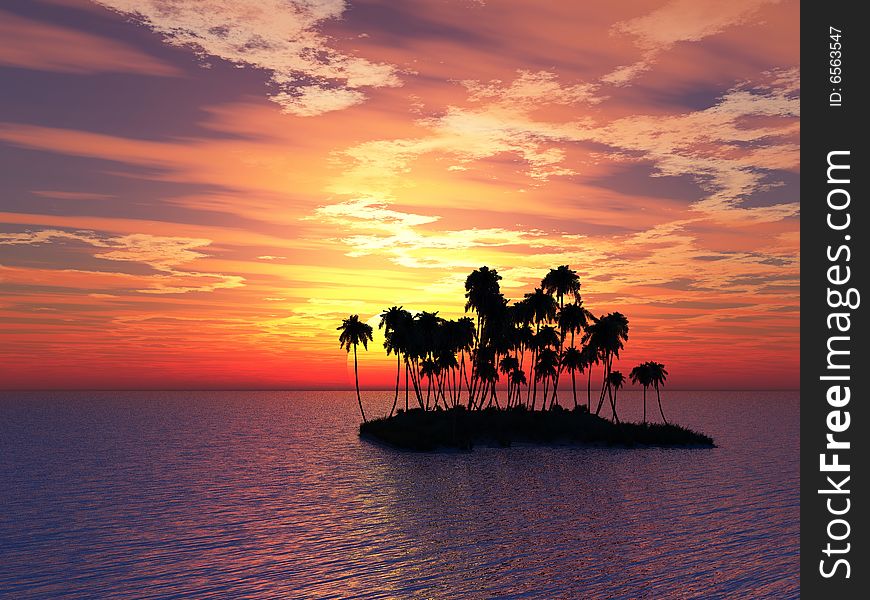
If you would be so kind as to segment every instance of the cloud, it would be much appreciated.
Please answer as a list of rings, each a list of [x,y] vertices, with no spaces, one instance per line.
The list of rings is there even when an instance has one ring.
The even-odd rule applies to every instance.
[[[181,72],[176,68],[120,42],[60,26],[33,20],[0,10],[0,65],[44,71],[82,74],[105,73],[133,73],[156,76],[178,76]]]
[[[764,182],[767,172],[779,170],[797,170],[799,166],[799,99],[794,95],[793,70],[767,73],[772,82],[751,89],[744,82],[723,95],[715,105],[703,110],[669,116],[634,115],[582,133],[580,137],[603,143],[622,151],[636,153],[644,159],[653,161],[659,176],[691,175],[708,194],[693,205],[694,209],[728,220],[774,221],[799,214],[798,201],[763,207],[747,208],[740,205],[753,194],[770,186]]]
[[[31,193],[37,196],[53,199],[66,200],[105,200],[112,199],[116,196],[110,194],[89,192],[80,192],[56,190],[32,190]]]
[[[105,7],[135,19],[163,36],[166,43],[191,49],[203,56],[219,58],[241,67],[250,67],[267,71],[270,83],[277,89],[270,96],[285,112],[299,116],[312,116],[347,108],[366,100],[361,88],[393,87],[401,85],[395,66],[341,53],[330,46],[330,40],[317,29],[327,21],[340,18],[346,7],[344,0],[94,0]]]
[[[506,85],[500,80],[494,80],[486,83],[473,80],[462,80],[462,85],[469,91],[469,100],[473,102],[494,101],[503,106],[531,108],[555,104],[560,105],[571,105],[579,103],[598,103],[603,99],[596,96],[597,85],[588,83],[579,83],[571,85],[560,84],[555,73],[544,71],[534,71],[520,70],[516,79]]]
[[[642,160],[653,163],[656,176],[691,177],[700,188],[694,209],[722,220],[772,222],[799,214],[798,200],[771,206],[744,207],[745,200],[771,186],[769,174],[782,170],[799,169],[799,119],[798,76],[795,68],[765,72],[757,83],[741,82],[726,92],[707,109],[668,115],[633,115],[598,124],[589,118],[556,121],[543,119],[534,112],[544,102],[589,102],[587,91],[578,92],[575,86],[559,86],[552,74],[519,72],[515,82],[462,83],[469,91],[472,107],[449,106],[442,114],[418,120],[430,133],[422,137],[368,141],[354,146],[337,155],[348,163],[342,174],[327,190],[342,195],[365,193],[366,198],[378,198],[377,211],[384,212],[402,186],[415,161],[424,155],[446,155],[453,163],[446,170],[453,173],[476,161],[505,154],[517,156],[527,166],[525,174],[539,186],[552,178],[577,176],[576,164],[568,164],[568,149],[590,142],[609,148],[597,156],[608,161]],[[334,212],[367,220],[372,200],[353,200],[321,207],[316,214],[329,217]],[[391,215],[394,220],[421,219],[428,223],[437,216]]]
[[[52,229],[0,234],[0,245],[38,245],[66,241],[80,242],[95,248],[93,256],[103,260],[140,263],[150,267],[157,272],[144,277],[149,286],[135,291],[150,294],[165,294],[210,291],[220,289],[244,286],[244,279],[240,276],[179,270],[177,266],[208,256],[197,250],[211,245],[211,240],[191,238],[156,236],[144,234],[134,234],[119,236],[101,236],[91,231],[68,231]]]
[[[642,59],[630,65],[623,65],[601,78],[602,82],[614,85],[625,85],[653,66],[658,54],[669,49],[679,42],[696,42],[721,32],[727,28],[746,23],[764,5],[776,3],[780,0],[739,0],[711,3],[688,0],[674,0],[645,15],[617,23],[610,29],[613,37],[631,36],[642,51]]]

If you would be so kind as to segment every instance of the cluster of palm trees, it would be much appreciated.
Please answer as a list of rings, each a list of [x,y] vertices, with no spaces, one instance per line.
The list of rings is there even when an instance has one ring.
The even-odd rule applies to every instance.
[[[580,293],[580,281],[577,272],[565,265],[549,270],[538,288],[512,304],[501,294],[497,270],[484,266],[472,272],[465,281],[466,312],[472,315],[453,320],[439,317],[437,311],[412,313],[400,306],[394,306],[380,313],[379,327],[385,331],[385,352],[396,357],[395,394],[390,416],[394,413],[398,404],[403,370],[405,410],[409,409],[412,400],[423,411],[463,406],[470,410],[492,407],[502,408],[496,391],[502,375],[506,383],[505,409],[521,405],[535,411],[541,389],[541,410],[556,407],[561,376],[566,372],[570,374],[574,407],[577,408],[576,373],[587,374],[587,411],[592,409],[591,383],[593,366],[601,365],[602,381],[595,413],[599,414],[605,401],[609,401],[614,421],[618,423],[617,392],[625,384],[625,377],[613,365],[628,338],[628,319],[618,311],[597,317],[585,308]],[[373,340],[373,328],[352,314],[339,325],[341,347],[353,352],[357,397],[362,417],[366,421],[359,391],[357,345]],[[663,364],[650,361],[634,367],[630,374],[631,381],[644,387],[644,423],[646,419],[646,389],[651,386],[655,388],[662,419],[666,422],[661,406],[659,390],[668,377]]]

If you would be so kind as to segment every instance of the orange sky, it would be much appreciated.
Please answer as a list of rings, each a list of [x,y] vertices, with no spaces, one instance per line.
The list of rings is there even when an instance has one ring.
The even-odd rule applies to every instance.
[[[499,1],[179,0],[13,0],[0,7],[0,385],[7,388],[132,387],[344,387],[353,383],[334,328],[351,312],[370,322],[389,305],[461,315],[465,275],[482,264],[498,269],[506,296],[519,299],[552,267],[567,263],[580,273],[585,305],[597,314],[618,310],[629,316],[631,329],[622,367],[653,358],[668,365],[671,386],[685,388],[797,388],[799,364],[799,3],[762,0],[580,3]],[[390,384],[393,366],[377,341],[361,358],[363,386]]]

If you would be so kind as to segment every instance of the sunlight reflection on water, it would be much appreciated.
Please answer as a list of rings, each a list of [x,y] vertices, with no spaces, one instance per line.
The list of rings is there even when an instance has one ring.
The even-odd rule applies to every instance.
[[[352,392],[138,392],[6,394],[0,402],[0,596],[85,598],[97,596],[171,597],[416,598],[795,598],[799,596],[799,405],[797,392],[666,392],[665,411],[675,421],[711,434],[720,448],[711,450],[526,447],[476,449],[471,453],[418,454],[393,451],[358,439],[356,399]],[[621,418],[640,419],[640,394],[621,394]],[[392,394],[364,393],[368,413],[387,411]],[[652,397],[647,414],[658,414]]]

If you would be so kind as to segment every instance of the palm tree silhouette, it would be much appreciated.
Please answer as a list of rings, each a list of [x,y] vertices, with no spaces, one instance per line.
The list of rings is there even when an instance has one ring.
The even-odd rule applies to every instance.
[[[576,385],[575,374],[578,370],[582,372],[585,367],[583,353],[572,345],[564,353],[561,360],[561,367],[570,371],[572,382],[572,390],[575,410],[578,406],[576,391]]]
[[[613,417],[616,423],[620,422],[618,417],[616,408],[617,404],[617,392],[624,385],[625,379],[624,375],[618,370],[610,373],[608,377],[608,382],[613,392],[611,400],[611,404],[613,413]]]
[[[594,323],[587,327],[584,337],[596,347],[600,353],[605,370],[601,394],[595,415],[599,414],[602,405],[606,394],[610,392],[608,378],[612,369],[612,362],[614,357],[619,358],[619,352],[624,346],[624,342],[628,340],[628,320],[622,313],[614,312],[596,319]]]
[[[349,354],[352,346],[354,355],[354,367],[356,392],[361,413],[364,423],[366,419],[361,400],[359,385],[357,354],[357,347],[360,342],[367,351],[367,342],[373,340],[373,328],[369,325],[359,320],[359,315],[352,315],[342,321],[344,322],[336,329],[341,332],[339,339],[341,348],[345,348]]]
[[[575,299],[579,298],[579,290],[581,285],[576,271],[571,270],[568,265],[562,265],[555,269],[551,269],[542,280],[542,288],[549,293],[554,294],[558,302],[560,309],[564,303],[564,297],[569,294],[574,295]]]
[[[432,381],[438,367],[433,359],[429,358],[425,358],[422,362],[420,368],[420,375],[427,378],[427,387],[425,403],[425,410],[428,410],[432,387]],[[437,398],[436,400],[436,406],[437,404]]]
[[[404,342],[403,337],[408,322],[410,322],[411,314],[400,306],[394,306],[381,313],[378,328],[385,330],[385,339],[384,344],[388,357],[393,351],[396,355],[397,359],[397,367],[394,402],[390,411],[389,415],[392,416],[395,410],[398,399],[401,368],[401,355],[403,351]]]
[[[462,391],[468,392],[467,410],[483,410],[493,405],[499,410],[498,383],[502,375],[507,387],[506,410],[521,404],[535,411],[537,404],[538,383],[543,385],[542,411],[555,408],[559,403],[557,392],[562,371],[570,371],[574,410],[579,407],[576,388],[576,373],[587,373],[587,411],[591,412],[591,377],[594,364],[603,364],[602,386],[595,414],[600,414],[605,397],[610,400],[613,420],[619,425],[617,398],[627,379],[612,367],[628,339],[629,321],[622,313],[614,312],[596,317],[585,308],[579,294],[580,284],[577,272],[564,265],[549,271],[539,286],[512,305],[500,291],[498,272],[485,266],[470,273],[465,282],[465,310],[475,314],[454,320],[441,318],[437,311],[412,313],[399,306],[383,309],[377,328],[384,330],[384,346],[388,356],[396,354],[396,377],[393,402],[388,418],[395,414],[398,402],[402,365],[405,371],[405,411],[412,390],[422,411],[457,408],[463,404]],[[359,319],[359,315],[351,315],[338,326],[340,346],[348,352],[354,351],[355,390],[363,422],[367,420],[361,399],[357,345],[373,340],[372,327]],[[669,376],[662,363],[645,362],[634,367],[629,376],[632,382],[643,385],[643,422],[647,424],[646,395],[648,387],[655,386],[662,420],[667,424],[661,402],[660,391]],[[526,402],[521,397],[522,385],[527,385]]]
[[[643,422],[645,425],[647,421],[646,410],[646,395],[647,389],[652,383],[651,371],[648,363],[641,363],[632,369],[629,376],[632,382],[643,386]]]
[[[544,381],[544,394],[542,404],[542,410],[547,409],[547,387],[550,380],[554,379],[557,373],[559,364],[557,352],[547,346],[539,350],[535,366],[535,376],[536,380],[541,379]],[[532,411],[535,404],[533,395]]]
[[[663,422],[667,424],[668,422],[665,417],[662,408],[659,388],[666,382],[668,374],[664,364],[651,361],[645,364],[647,364],[650,371],[650,378],[656,391],[658,404]]]
[[[501,373],[508,377],[507,384],[508,384],[507,393],[506,406],[510,406],[512,391],[512,383],[510,377],[509,377],[512,372],[519,369],[519,360],[514,356],[506,355],[502,357],[499,363],[499,369]]]
[[[521,385],[527,385],[527,380],[525,372],[519,368],[514,370],[510,373],[509,380],[516,390],[515,395],[516,403],[521,402]]]
[[[589,339],[587,343],[583,347],[581,351],[583,368],[587,373],[587,409],[591,414],[591,381],[592,367],[600,362],[600,353],[595,345],[593,340]]]
[[[580,332],[588,325],[588,321],[592,315],[583,307],[582,300],[579,296],[575,294],[575,303],[565,305],[560,308],[557,319],[560,334],[559,341],[559,354],[560,364],[563,357],[565,337],[570,332],[570,346],[574,347],[575,334]],[[556,402],[557,396],[557,392],[560,379],[561,369],[554,382],[551,401],[551,405]]]
[[[455,341],[454,348],[460,353],[459,370],[459,383],[460,391],[463,385],[463,376],[465,377],[464,384],[469,394],[469,399],[471,392],[471,383],[468,378],[468,374],[465,367],[465,358],[467,354],[470,358],[476,343],[476,332],[474,322],[470,317],[462,317],[456,322],[455,329]]]
[[[478,318],[477,337],[480,338],[483,322],[488,314],[496,304],[499,304],[502,297],[498,283],[501,279],[496,270],[484,266],[470,273],[466,279],[465,286],[466,291],[465,296],[467,300],[465,307],[466,312],[471,311],[476,313]]]
[[[541,330],[542,324],[552,321],[555,318],[557,310],[557,304],[554,298],[551,294],[547,293],[541,288],[536,288],[533,292],[525,294],[524,301],[528,304],[528,308],[535,324],[535,342],[532,346],[532,365],[536,367],[538,352],[543,348],[542,341],[538,336]],[[533,376],[533,382],[531,392],[533,396],[536,396],[538,378]],[[536,406],[534,397],[532,403],[532,407]],[[558,342],[558,337],[551,338]]]
[[[482,409],[487,398],[487,393],[489,393],[489,406],[494,401],[497,407],[499,407],[496,391],[496,384],[498,380],[498,370],[494,362],[494,356],[490,353],[481,354],[478,370],[479,377],[483,383],[483,387],[481,391],[480,398],[479,408]]]

